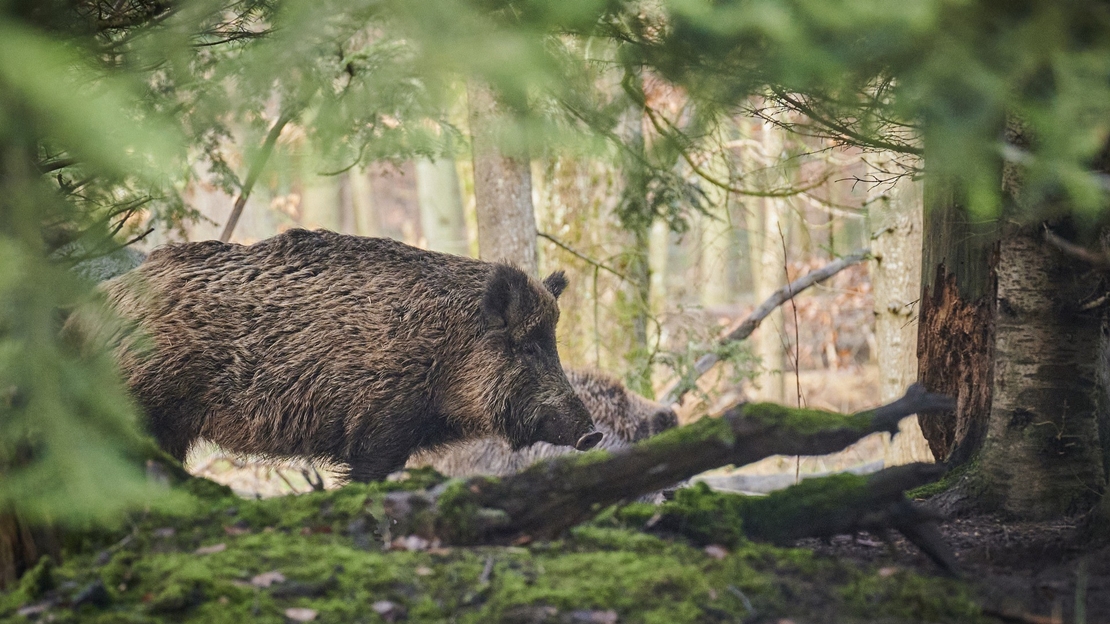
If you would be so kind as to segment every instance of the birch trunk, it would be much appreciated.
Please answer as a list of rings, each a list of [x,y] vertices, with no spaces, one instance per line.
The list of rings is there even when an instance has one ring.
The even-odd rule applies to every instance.
[[[877,360],[880,377],[881,396],[884,401],[896,398],[904,388],[916,381],[918,374],[917,343],[917,304],[920,294],[922,239],[922,183],[906,177],[899,181],[891,191],[889,201],[873,203],[879,228],[872,245],[874,259],[869,265],[874,296],[875,334],[878,347]],[[915,416],[903,421],[899,434],[885,444],[883,462],[887,465],[935,461]]]
[[[753,202],[756,211],[754,229],[749,236],[754,301],[764,301],[787,282],[783,244],[786,225],[781,218],[782,198],[763,197]],[[762,400],[783,403],[785,399],[785,372],[788,368],[784,345],[785,329],[783,311],[781,306],[769,315],[755,335],[755,352],[762,362],[762,371],[757,381],[759,387],[758,398]],[[782,148],[779,132],[770,122],[764,122],[760,128],[764,167],[777,161]]]
[[[454,161],[447,159],[432,160],[422,159],[416,163],[417,188],[420,207],[421,223],[428,249],[464,256],[470,254],[463,206],[458,177]]]

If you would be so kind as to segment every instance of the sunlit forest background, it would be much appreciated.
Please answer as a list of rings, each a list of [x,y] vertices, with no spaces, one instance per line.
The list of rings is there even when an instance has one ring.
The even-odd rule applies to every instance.
[[[672,174],[692,187],[700,203],[672,224],[656,220],[643,250],[616,216],[625,183],[619,165],[601,155],[549,156],[532,160],[532,196],[540,239],[540,273],[567,270],[571,285],[561,298],[560,351],[565,367],[605,371],[622,378],[648,396],[658,396],[719,335],[746,316],[773,291],[840,256],[870,247],[880,225],[891,218],[890,202],[900,202],[903,215],[921,212],[920,182],[889,153],[870,153],[788,133],[789,114],[752,103],[751,112],[726,118],[687,155],[673,163]],[[289,167],[265,173],[248,200],[231,240],[247,245],[296,227],[393,238],[419,247],[478,257],[472,160],[465,144],[452,156],[375,162],[336,172],[324,171],[300,127],[290,122],[277,139],[277,147],[289,160]],[[850,412],[867,407],[881,394],[872,287],[867,263],[855,265],[778,310],[758,331],[754,341],[731,354],[684,404],[680,415],[687,420],[744,400],[766,400]],[[186,205],[194,210],[169,229],[154,229],[133,247],[148,250],[166,242],[218,238],[236,199],[215,184],[210,173],[199,171],[181,193]],[[747,472],[822,472],[923,458],[928,453],[923,441],[904,441],[900,454],[889,448],[888,438],[880,434],[833,458],[781,458],[748,468]],[[678,119],[691,104],[682,91],[656,78],[649,94],[653,107]],[[218,479],[226,462],[269,474],[270,464],[239,463],[203,446],[192,463]],[[651,272],[648,301],[638,301],[627,273],[631,256],[647,253]],[[151,230],[151,215],[139,211],[127,223],[131,232]],[[910,300],[899,329],[910,337],[917,331]],[[233,168],[242,169],[245,155],[232,144],[224,154]],[[464,113],[447,119],[460,136],[470,136]],[[647,320],[642,344],[633,328],[641,315]],[[641,131],[650,138],[654,130],[645,119]],[[902,389],[896,383],[887,393],[893,396]],[[697,172],[708,170],[712,183]]]
[[[819,589],[812,611],[872,616],[874,604],[901,610],[892,621],[1015,612],[962,592],[1037,585],[1012,621],[1059,621],[1064,597],[1070,619],[1083,623],[1087,587],[1110,587],[1110,569],[1086,553],[1110,536],[1110,20],[1105,2],[1069,1],[872,0],[0,0],[0,589],[0,617],[80,612],[76,585],[49,587],[55,566],[125,612],[211,615],[232,595],[240,616],[264,604],[271,621],[309,621],[372,605],[381,621],[403,619],[402,603],[438,618],[457,612],[483,622],[523,606],[523,621],[567,621],[583,605],[605,621],[708,621],[793,615],[797,596]],[[332,410],[316,393],[339,374],[299,395],[339,438],[321,456],[343,466],[312,465],[285,447],[267,458],[197,443],[185,462],[159,434],[133,374],[147,344],[105,345],[145,322],[112,303],[114,280],[164,244],[210,240],[251,245],[296,227],[391,239],[430,250],[514,263],[534,278],[564,270],[570,284],[559,300],[558,351],[564,369],[604,371],[684,425],[612,455],[570,453],[541,470],[453,484],[394,469],[442,433],[406,423],[379,440],[338,426],[379,411]],[[260,544],[293,576],[305,560],[356,562],[321,572],[359,599],[276,595],[250,549]],[[571,413],[527,423],[538,439],[589,449],[600,439],[553,365]],[[433,388],[396,413],[461,436],[456,406]],[[429,570],[441,542],[456,550],[413,584],[464,577],[480,589],[427,585],[428,593],[394,591],[392,566]],[[795,553],[761,548],[848,535],[828,567],[792,568]],[[537,397],[526,392],[477,411],[475,431],[507,433],[513,410]],[[878,565],[878,541],[855,541],[860,531],[900,535],[907,575]],[[395,492],[407,501],[422,526],[395,536],[383,500]],[[216,399],[168,398],[169,409],[208,419],[238,390]],[[607,576],[521,572],[532,559],[605,571]],[[508,315],[489,317],[493,279],[480,294],[483,338],[509,325]],[[285,428],[290,414],[262,411],[250,434]],[[970,570],[958,592],[917,572],[956,571]],[[796,294],[786,285],[832,266],[836,274]],[[152,383],[186,393],[189,381],[163,372]],[[762,491],[722,486],[750,476],[775,484]],[[331,477],[362,462],[365,485]],[[770,311],[753,334],[733,338],[747,318]],[[398,446],[368,469],[371,442]],[[680,530],[662,534],[657,512],[664,508]],[[1055,569],[1042,584],[1030,569]],[[568,552],[545,550],[565,536]]]

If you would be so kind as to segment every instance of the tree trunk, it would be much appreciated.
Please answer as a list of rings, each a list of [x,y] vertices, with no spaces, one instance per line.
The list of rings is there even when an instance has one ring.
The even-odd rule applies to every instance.
[[[764,197],[753,201],[756,214],[749,222],[752,227],[748,237],[750,249],[754,301],[764,301],[787,281],[783,240],[786,224],[781,220],[782,198]],[[786,394],[785,386],[787,365],[786,349],[784,344],[785,330],[783,311],[779,307],[768,317],[754,337],[754,353],[760,358],[762,371],[757,380],[759,389],[756,396],[762,400],[784,402]],[[764,122],[758,127],[763,156],[753,164],[757,167],[767,168],[776,166],[782,148],[780,132],[772,123]]]
[[[1105,470],[1098,435],[1100,412],[1098,373],[1101,320],[1097,314],[1081,312],[1078,296],[1093,288],[1081,268],[1044,242],[1041,226],[1024,227],[977,222],[958,204],[956,190],[933,181],[925,189],[931,210],[926,217],[924,274],[933,278],[923,288],[919,343],[921,378],[930,390],[957,395],[956,419],[948,421],[935,415],[922,418],[922,427],[936,456],[958,465],[978,454],[981,461],[967,483],[975,489],[975,502],[985,510],[1001,510],[1018,517],[1046,518],[1089,509],[1104,486]]]
[[[371,181],[368,172],[364,169],[356,169],[351,172],[349,180],[350,197],[355,218],[356,228],[356,234],[363,236],[380,237],[382,229],[379,217],[373,202]]]
[[[415,164],[411,160],[398,163],[377,163],[368,168],[373,208],[377,216],[382,236],[399,240],[411,245],[417,245],[423,236],[420,217]]]
[[[1097,368],[1099,360],[1100,320],[1096,314],[1079,311],[1079,301],[1070,297],[1081,291],[1077,283],[1081,269],[1045,242],[1039,228],[1006,228],[1001,237],[998,256],[992,403],[980,465],[990,496],[1005,511],[1024,517],[1047,518],[1088,509],[1105,483],[1098,434]]]
[[[416,164],[417,188],[420,207],[422,229],[428,249],[464,256],[470,254],[463,206],[457,172],[453,160],[442,158],[434,161],[421,158]]]
[[[643,165],[647,158],[643,129],[645,113],[641,105],[636,104],[626,109],[623,122],[623,135],[628,153],[622,163],[623,189],[618,215],[621,226],[628,234],[621,255],[620,267],[627,279],[618,300],[619,323],[631,338],[625,357],[627,368],[625,380],[630,390],[649,398],[655,397],[652,379],[653,355],[649,345],[649,324],[651,316],[651,232],[654,216],[648,201],[647,193],[650,182],[648,169]],[[642,92],[642,76],[637,70],[629,75],[636,84],[636,90]]]
[[[356,206],[355,193],[352,183],[352,178],[358,173],[349,171],[337,176],[338,193],[337,204],[337,219],[340,233],[347,234],[358,234],[358,212]]]
[[[874,257],[870,269],[874,297],[875,331],[882,400],[891,400],[918,378],[916,304],[920,295],[922,235],[922,184],[907,177],[899,181],[891,191],[889,201],[873,204],[878,228],[872,247]],[[903,420],[901,432],[885,446],[884,460],[887,466],[934,460],[916,417]]]
[[[472,141],[474,172],[474,189],[477,206],[479,255],[482,260],[511,262],[531,275],[537,275],[537,231],[532,199],[530,162],[527,156],[505,154],[497,140],[497,131],[507,125],[500,117],[494,95],[488,88],[471,82],[468,86],[469,119]]]
[[[996,289],[997,235],[994,223],[975,222],[964,207],[957,202],[955,191],[940,180],[926,179],[922,263],[922,292],[920,300],[918,344],[920,379],[927,388],[957,398],[956,414],[924,414],[919,416],[920,425],[935,458],[956,465],[966,463],[977,453],[985,437],[992,396],[995,301]]]
[[[702,305],[706,308],[734,304],[736,299],[733,276],[735,264],[738,260],[735,250],[733,225],[730,216],[730,194],[725,190],[707,183],[703,189],[706,195],[709,215],[697,215],[701,241],[700,275],[701,287],[700,297]],[[730,180],[729,164],[718,156],[704,166],[717,180]]]
[[[897,402],[850,416],[814,410],[793,410],[779,405],[750,403],[734,407],[719,418],[704,418],[693,424],[664,433],[619,452],[565,455],[536,465],[520,473],[499,479],[478,477],[451,485],[435,499],[421,492],[397,492],[384,500],[385,514],[397,523],[399,534],[414,533],[456,544],[499,543],[522,543],[535,539],[552,539],[570,527],[594,516],[607,506],[661,489],[709,469],[730,464],[745,465],[775,454],[823,454],[839,450],[872,432],[897,430],[899,420],[920,410],[950,405],[950,398],[927,394],[920,386],[913,386]],[[936,475],[935,468],[925,465],[921,474]],[[915,469],[898,470],[905,474],[919,471]],[[833,501],[833,507],[850,501]]]

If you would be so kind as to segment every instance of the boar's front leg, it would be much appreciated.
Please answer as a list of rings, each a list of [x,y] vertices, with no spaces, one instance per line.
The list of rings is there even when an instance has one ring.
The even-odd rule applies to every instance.
[[[402,470],[409,456],[407,452],[403,454],[395,453],[389,453],[361,455],[351,458],[348,462],[347,478],[351,481],[364,483],[383,480],[390,474]]]
[[[351,481],[360,482],[378,481],[403,468],[408,458],[421,444],[420,427],[414,427],[402,420],[399,424],[391,420],[379,421],[373,429],[364,433],[364,442],[359,447],[348,450],[346,461],[348,468],[347,476]]]

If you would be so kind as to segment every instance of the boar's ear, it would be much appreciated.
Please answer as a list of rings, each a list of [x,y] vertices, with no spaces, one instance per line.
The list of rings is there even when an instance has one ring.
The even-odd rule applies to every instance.
[[[530,292],[531,286],[526,275],[518,269],[505,264],[496,264],[488,280],[482,302],[482,310],[491,327],[496,329],[513,328],[524,319],[524,297]]]
[[[552,295],[557,299],[558,299],[568,284],[568,281],[563,270],[559,270],[551,274],[543,280],[543,284]]]

